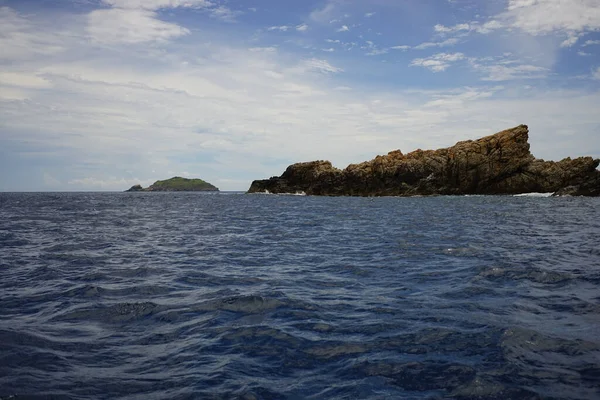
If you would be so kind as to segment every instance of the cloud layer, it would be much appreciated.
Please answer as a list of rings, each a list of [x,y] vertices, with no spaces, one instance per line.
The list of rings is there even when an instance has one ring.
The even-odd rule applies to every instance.
[[[430,27],[421,33],[390,34],[385,21],[416,11],[398,3],[367,9],[359,1],[314,3],[296,16],[266,17],[263,9],[246,9],[240,3],[196,0],[104,0],[101,5],[79,12],[61,10],[53,14],[18,11],[17,5],[0,7],[0,167],[0,190],[122,190],[136,183],[147,184],[173,175],[198,176],[226,190],[246,190],[251,180],[279,174],[291,162],[330,158],[339,167],[399,148],[404,151],[445,146],[522,123],[530,124],[532,148],[537,156],[554,159],[585,154],[600,156],[597,107],[600,102],[600,61],[595,50],[599,41],[595,2],[573,1],[574,7],[535,25],[526,18],[540,18],[563,3],[549,1],[509,1],[501,12],[456,23],[441,20],[442,13],[430,17]],[[586,61],[574,70],[560,65],[563,54]],[[582,58],[576,51],[590,54]]]

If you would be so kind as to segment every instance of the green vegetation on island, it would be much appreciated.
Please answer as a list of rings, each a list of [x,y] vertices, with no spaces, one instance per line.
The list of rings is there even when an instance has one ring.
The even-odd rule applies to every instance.
[[[144,188],[140,185],[135,185],[126,191],[128,192],[134,192],[173,191],[219,191],[219,189],[213,185],[201,179],[191,179],[179,177],[174,177],[169,179],[156,181],[156,182],[147,188]]]

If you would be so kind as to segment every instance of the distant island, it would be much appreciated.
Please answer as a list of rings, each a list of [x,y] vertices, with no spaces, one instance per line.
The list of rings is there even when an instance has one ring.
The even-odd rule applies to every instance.
[[[591,157],[567,158],[558,162],[536,159],[530,152],[527,125],[521,125],[477,140],[462,141],[451,147],[437,150],[417,150],[404,155],[399,149],[359,164],[352,164],[342,170],[333,167],[330,161],[313,161],[290,165],[280,177],[253,181],[248,193],[295,193],[302,192],[309,195],[346,196],[410,196],[423,195],[518,194],[535,192],[577,196],[600,196],[600,173],[597,169],[600,161]]]
[[[179,177],[174,177],[170,179],[157,181],[147,188],[144,188],[140,185],[134,185],[125,192],[159,192],[182,191],[190,192],[207,191],[219,191],[219,189],[213,185],[201,179],[190,179]]]

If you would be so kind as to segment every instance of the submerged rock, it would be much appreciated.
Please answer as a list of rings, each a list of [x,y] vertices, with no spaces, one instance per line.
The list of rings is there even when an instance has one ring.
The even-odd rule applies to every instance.
[[[253,181],[248,193],[290,193],[303,192],[309,195],[393,196],[482,194],[515,194],[537,192],[593,196],[600,196],[600,173],[597,169],[600,161],[591,157],[567,158],[558,162],[536,159],[530,152],[527,125],[521,125],[474,141],[470,140],[459,142],[452,147],[436,150],[417,150],[405,155],[398,150],[359,164],[351,164],[345,170],[335,169],[329,161],[314,161],[290,165],[280,177]]]
[[[161,191],[219,191],[219,189],[213,185],[201,179],[190,179],[179,177],[174,177],[170,179],[156,182],[147,188],[144,188],[140,185],[135,185],[126,191],[129,192],[138,192],[142,191],[146,192]]]

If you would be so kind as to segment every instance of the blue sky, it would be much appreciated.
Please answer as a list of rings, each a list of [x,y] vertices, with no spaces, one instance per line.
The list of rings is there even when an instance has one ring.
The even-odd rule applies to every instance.
[[[123,190],[138,182],[144,185],[175,175],[204,178],[224,190],[246,190],[252,180],[280,174],[290,163],[329,158],[338,168],[398,149],[408,151],[449,146],[460,140],[472,139],[523,123],[529,125],[533,155],[552,160],[585,155],[600,157],[600,2],[596,0],[337,0],[312,1],[240,0],[0,0],[0,191]]]

